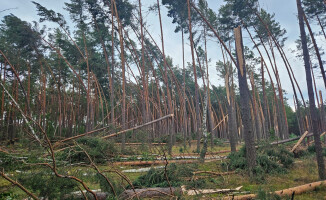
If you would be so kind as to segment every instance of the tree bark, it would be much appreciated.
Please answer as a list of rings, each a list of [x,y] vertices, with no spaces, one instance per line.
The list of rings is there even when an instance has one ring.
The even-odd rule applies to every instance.
[[[246,77],[246,68],[243,49],[243,45],[241,28],[240,26],[234,29],[236,49],[237,60],[238,76],[239,85],[241,102],[241,113],[244,129],[244,137],[246,149],[246,155],[249,173],[249,177],[253,177],[253,171],[256,164],[256,152],[254,142],[253,130],[252,119],[250,113],[250,94]]]
[[[187,0],[188,10],[189,31],[190,35],[190,42],[192,58],[192,63],[194,75],[195,87],[195,110],[196,114],[195,116],[197,124],[197,140],[200,140],[201,132],[202,132],[200,123],[199,97],[199,87],[197,81],[196,65],[195,61],[194,50],[193,37],[191,21],[191,13],[190,4],[190,0]],[[200,145],[197,141],[197,150],[199,153],[200,149]]]
[[[300,34],[302,46],[304,60],[304,64],[306,73],[306,77],[309,99],[309,104],[310,112],[312,120],[312,128],[315,140],[315,145],[317,162],[318,166],[318,171],[320,179],[323,180],[326,178],[324,159],[323,158],[321,142],[318,131],[318,123],[317,110],[315,105],[315,101],[312,81],[310,65],[310,58],[307,43],[305,28],[304,29],[303,11],[301,3],[301,0],[297,0],[298,17],[299,19]]]
[[[304,11],[302,11],[303,16],[304,20],[309,32],[310,36],[312,40],[313,44],[316,54],[318,61],[322,76],[324,82],[325,88],[326,90],[326,76],[323,64],[319,50],[319,49],[316,42],[314,35],[310,26],[309,22],[304,13]]]

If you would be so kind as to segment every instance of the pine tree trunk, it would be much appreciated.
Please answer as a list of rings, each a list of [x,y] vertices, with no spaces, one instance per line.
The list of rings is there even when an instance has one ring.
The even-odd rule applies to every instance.
[[[300,31],[300,35],[302,46],[304,60],[304,64],[306,73],[306,77],[309,99],[309,104],[310,112],[312,120],[312,128],[314,136],[315,142],[316,157],[317,159],[318,171],[320,179],[323,180],[326,178],[325,167],[324,158],[323,158],[321,142],[320,138],[320,134],[318,132],[318,123],[317,110],[315,105],[315,101],[312,80],[310,66],[310,58],[307,43],[306,33],[305,31],[303,19],[303,10],[301,4],[301,0],[296,0],[297,4],[299,23]]]
[[[168,82],[167,67],[167,63],[165,55],[164,44],[164,38],[162,25],[160,9],[159,5],[159,1],[157,1],[158,5],[159,17],[161,34],[162,50],[163,57],[164,61],[164,81],[166,86],[167,98],[168,110],[169,114],[173,114],[174,113],[173,111],[171,95]],[[174,129],[174,122],[173,118],[169,118],[168,121],[168,126],[169,144],[169,154],[172,154],[173,141]]]
[[[115,62],[114,55],[115,57],[114,44],[114,13],[113,4],[113,0],[111,0],[111,24],[112,22],[111,31],[111,37],[112,42],[111,51],[111,75],[109,73],[109,76],[111,76],[110,92],[110,98],[111,116],[111,122],[113,125],[115,120],[114,103],[114,97],[115,99],[114,90],[114,78]]]
[[[188,129],[187,117],[186,100],[186,96],[185,87],[186,89],[185,82],[185,67],[184,50],[184,32],[183,27],[181,32],[182,34],[182,45],[183,63],[183,124],[184,144],[184,148],[186,148],[186,141],[187,139],[190,140],[190,138],[188,138],[188,133],[186,132],[190,131]]]
[[[248,87],[246,72],[245,62],[243,48],[242,36],[241,27],[238,27],[234,29],[235,40],[236,42],[236,48],[237,62],[238,74],[239,86],[241,102],[241,113],[244,129],[244,136],[246,148],[246,155],[249,173],[250,177],[253,177],[253,171],[255,167],[256,163],[256,152],[255,148],[253,131],[252,120],[250,113],[250,95]]]
[[[312,31],[309,23],[303,11],[303,17],[305,21],[305,23],[309,31],[310,36],[312,40],[312,41],[315,51],[318,61],[322,76],[324,82],[325,88],[326,90],[326,76],[323,64],[323,61],[322,61],[318,46],[317,45],[314,35]]]
[[[199,98],[199,91],[197,80],[196,66],[194,52],[193,35],[192,31],[190,7],[190,0],[187,0],[188,10],[189,29],[190,37],[190,41],[192,57],[192,62],[194,74],[195,88],[195,114],[196,112],[195,117],[197,128],[197,152],[201,151],[200,150],[200,140],[201,134],[200,117]]]
[[[124,47],[124,40],[122,30],[122,25],[119,18],[117,10],[117,6],[115,0],[113,0],[116,18],[117,19],[120,45],[121,62],[122,74],[122,104],[121,108],[122,128],[124,131],[126,128],[126,91],[125,87],[126,83],[125,70],[125,66]],[[122,142],[121,149],[124,150],[125,148],[125,138],[126,136],[124,132],[122,135]]]
[[[326,130],[326,123],[325,108],[323,102],[322,92],[320,90],[319,93],[321,103],[320,107],[321,123],[322,132],[325,132]],[[324,143],[326,143],[326,136],[324,136]]]

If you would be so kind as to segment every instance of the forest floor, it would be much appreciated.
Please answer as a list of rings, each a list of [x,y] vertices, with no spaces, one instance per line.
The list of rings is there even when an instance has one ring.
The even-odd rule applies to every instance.
[[[299,158],[295,158],[293,166],[285,173],[277,174],[273,173],[265,175],[263,180],[256,179],[254,180],[250,179],[248,175],[242,171],[238,171],[234,174],[219,176],[212,175],[204,177],[194,184],[188,184],[193,187],[205,189],[233,189],[242,186],[240,192],[248,193],[271,192],[301,185],[313,182],[318,181],[318,174],[316,160],[314,154],[308,154]],[[87,185],[92,189],[97,190],[101,187],[96,178],[96,171],[88,166],[64,166],[63,172],[74,175],[84,180]],[[109,163],[101,164],[97,165],[101,171],[116,169],[123,172],[132,182],[149,172],[129,172],[124,170],[139,169],[162,166],[166,164],[152,165],[136,166],[115,165],[113,161]],[[221,164],[226,159],[223,158],[219,159],[212,159],[208,162],[200,163],[175,163],[180,166],[181,164],[183,168],[191,167],[196,169],[196,171],[209,171],[219,173],[225,172]],[[8,199],[5,194],[10,193],[13,199],[23,199],[26,194],[3,178],[0,178],[0,199]],[[295,200],[326,199],[326,187],[318,187],[315,191],[295,196]],[[196,150],[196,143],[193,143],[191,147],[183,148],[183,144],[179,144],[173,147],[173,155],[178,155],[193,154]],[[32,174],[36,171],[40,171],[45,169],[45,167],[40,167],[37,169],[30,170],[26,169],[23,171],[18,170],[6,171],[6,174],[15,180],[20,180],[21,174]],[[181,199],[210,199],[215,198],[219,199],[226,196],[226,194],[204,194],[206,195],[188,196],[184,195]],[[119,184],[121,190],[129,185],[123,180],[115,173],[108,172],[107,177],[114,182]],[[226,151],[230,149],[227,143],[222,143],[213,148],[208,147],[208,153],[215,152]],[[148,155],[162,153],[162,147],[152,147],[152,149],[148,149],[147,157],[142,160],[154,160]],[[27,152],[27,150],[14,153],[16,157],[24,157]],[[289,149],[293,146],[293,142],[285,146]],[[218,155],[223,157],[230,153],[219,153]],[[133,149],[144,148],[144,146],[134,146]],[[172,157],[166,156],[170,165]],[[307,147],[300,146],[301,150],[306,151]],[[183,179],[183,183],[185,183],[190,180]],[[189,157],[187,160],[197,160]]]

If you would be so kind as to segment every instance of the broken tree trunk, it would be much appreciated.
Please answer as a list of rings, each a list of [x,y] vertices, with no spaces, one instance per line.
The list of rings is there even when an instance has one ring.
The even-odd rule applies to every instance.
[[[309,133],[307,130],[301,137],[299,140],[291,150],[292,154],[294,151],[301,143],[307,135]]]
[[[127,131],[135,130],[141,128],[145,126],[147,126],[160,121],[164,119],[166,119],[174,116],[174,114],[170,114],[168,115],[167,115],[159,119],[157,119],[153,121],[146,123],[142,125],[138,126],[128,129],[122,131],[109,135],[102,137],[102,139],[105,139],[116,136],[122,133],[129,132]]]
[[[282,190],[276,191],[274,193],[282,197],[283,196],[291,196],[293,193],[297,195],[307,192],[313,191],[317,188],[316,187],[326,184],[326,181],[317,181],[319,182],[315,182],[299,186],[286,189]],[[250,195],[233,196],[225,197],[224,200],[232,200],[230,199],[237,200],[243,200],[252,199],[256,198],[256,194],[248,194]]]
[[[205,194],[222,193],[226,193],[231,192],[238,191],[243,187],[241,186],[234,189],[192,189],[186,190],[185,186],[181,186],[182,192],[184,194],[186,194],[190,196]]]
[[[100,137],[103,139],[105,139],[116,136],[123,133],[141,128],[145,126],[147,126],[160,121],[174,116],[174,114],[170,114],[163,117],[152,121],[145,124],[141,125],[128,129],[112,134],[106,136]],[[69,140],[73,140],[87,135],[91,133],[89,132],[87,133],[81,134],[73,137],[62,140],[56,143],[55,146],[59,145],[59,142],[65,142]],[[55,152],[60,151],[65,149],[67,148],[63,148],[58,150]],[[94,133],[94,132],[95,131],[91,132]],[[72,147],[71,145],[70,147]]]
[[[153,165],[161,165],[166,164],[166,161],[164,160],[156,160],[152,161],[135,161],[117,162],[112,163],[117,166],[136,166]],[[182,164],[197,163],[201,161],[197,159],[199,158],[198,157],[194,160],[188,160],[190,159],[182,160],[169,160],[168,163],[175,163]],[[205,162],[210,162],[218,160],[221,160],[226,158],[226,156],[218,158],[210,159],[209,160],[206,158]]]
[[[253,176],[253,171],[255,167],[256,163],[256,152],[254,142],[252,119],[250,113],[250,95],[248,87],[246,72],[246,67],[243,49],[242,33],[240,25],[239,27],[235,28],[234,31],[236,47],[237,62],[238,76],[239,85],[241,102],[241,114],[244,127],[244,135],[246,150],[246,156],[250,178]]]
[[[326,132],[324,132],[319,136],[321,137],[325,135],[326,133]],[[313,142],[314,144],[314,140],[310,142],[309,143],[308,145],[312,144]]]
[[[173,188],[166,187],[168,188],[151,188],[139,189],[131,190],[133,189],[127,190],[126,190],[120,195],[120,199],[132,199],[137,196],[140,198],[148,198],[157,197],[168,196],[172,196],[172,197],[178,193],[182,192],[180,188],[171,187]],[[172,190],[172,195],[171,193]]]

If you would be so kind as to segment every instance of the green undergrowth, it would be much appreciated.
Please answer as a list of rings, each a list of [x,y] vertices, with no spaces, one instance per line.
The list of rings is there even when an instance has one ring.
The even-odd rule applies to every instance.
[[[274,147],[269,145],[265,145],[258,148],[256,152],[256,166],[254,170],[256,180],[261,181],[265,180],[266,174],[273,174],[286,173],[293,164],[294,160],[293,155],[283,147],[281,146]],[[233,152],[229,154],[227,161],[222,163],[222,168],[226,171],[232,171],[234,170],[238,172],[245,171],[248,169],[246,157],[246,150],[244,146],[237,152]]]
[[[316,152],[315,148],[315,144],[308,146],[307,151],[308,153],[313,154]],[[322,150],[323,156],[326,156],[326,148],[323,148]]]
[[[98,163],[105,163],[108,159],[113,158],[116,154],[117,150],[113,143],[103,139],[95,137],[83,137],[76,140],[76,144],[79,144],[71,148],[66,149],[56,154],[56,158],[60,161],[67,161],[71,163],[76,163],[83,162],[88,163],[90,162],[85,152],[86,151],[93,160],[93,162]]]
[[[183,178],[192,176],[192,172],[196,169],[197,169],[197,165],[193,164],[194,165],[179,165],[172,163],[167,166],[166,171],[163,167],[158,169],[152,168],[145,174],[138,177],[133,183],[134,186],[138,188],[147,187],[168,187],[170,186],[175,187],[179,186],[183,184]]]
[[[65,195],[78,190],[78,183],[70,179],[60,178],[59,178],[52,174],[50,170],[48,169],[43,169],[42,171],[38,171],[27,174],[22,174],[18,176],[18,181],[23,185],[24,185],[30,190],[34,193],[41,197],[49,199],[63,199],[64,195]]]
[[[315,146],[314,144],[311,145],[306,148],[298,149],[294,152],[295,159],[296,158],[304,158],[314,156],[316,155]],[[325,158],[326,156],[326,148],[324,148],[326,147],[322,148],[322,153]]]

